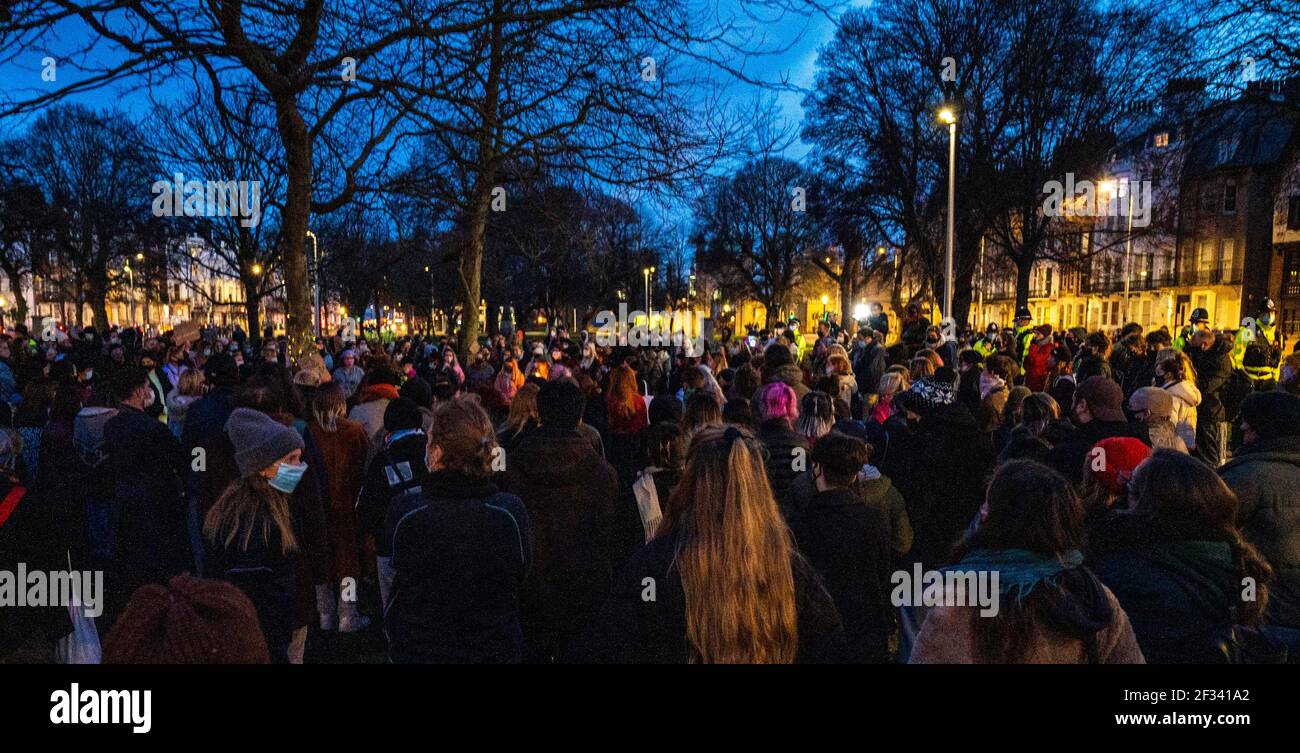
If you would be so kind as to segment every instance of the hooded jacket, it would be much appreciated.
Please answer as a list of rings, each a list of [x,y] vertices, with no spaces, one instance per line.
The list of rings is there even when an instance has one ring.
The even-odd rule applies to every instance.
[[[1067,569],[1054,584],[1041,584],[1021,608],[1034,609],[1029,637],[1018,660],[1024,663],[1099,664],[1140,664],[1145,662],[1129,619],[1113,593],[1084,566]],[[938,606],[928,611],[910,658],[910,663],[966,664],[982,661],[976,654],[975,626],[981,619],[978,606]]]
[[[778,505],[785,505],[787,489],[797,476],[806,469],[808,446],[806,438],[801,434],[791,429],[784,419],[769,419],[760,424],[758,431],[758,437],[766,449],[765,465],[770,485]],[[801,459],[804,463],[795,462]]]
[[[1196,445],[1197,409],[1202,401],[1202,394],[1195,384],[1190,380],[1185,380],[1163,386],[1164,390],[1170,394],[1173,406],[1171,418],[1179,435],[1189,449],[1195,449]]]
[[[1093,533],[1089,563],[1100,580],[1112,591],[1130,620],[1142,652],[1148,663],[1216,663],[1224,660],[1218,646],[1235,622],[1235,608],[1239,601],[1242,576],[1227,542],[1189,539],[1163,529],[1158,521],[1133,515],[1112,513],[1102,520]]]
[[[804,382],[803,370],[795,364],[784,364],[772,369],[764,368],[762,384],[767,385],[778,381],[786,384],[794,390],[797,399],[801,400],[810,390]],[[759,406],[762,387],[754,393],[751,400],[752,405]]]
[[[1219,469],[1220,475],[1237,495],[1239,501],[1238,522],[1246,539],[1256,547],[1275,571],[1266,618],[1269,623],[1300,629],[1300,491],[1300,436],[1261,439],[1243,446],[1235,457]]]

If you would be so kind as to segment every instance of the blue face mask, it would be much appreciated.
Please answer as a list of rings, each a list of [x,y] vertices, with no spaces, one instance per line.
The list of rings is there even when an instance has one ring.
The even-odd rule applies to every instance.
[[[268,482],[271,487],[286,494],[292,494],[300,482],[308,466],[304,463],[293,464],[287,463],[281,463],[278,467],[274,478]]]

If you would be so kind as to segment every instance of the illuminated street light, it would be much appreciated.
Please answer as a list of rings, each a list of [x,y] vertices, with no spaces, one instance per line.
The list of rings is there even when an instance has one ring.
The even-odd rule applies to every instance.
[[[955,213],[955,172],[957,113],[951,106],[945,106],[938,111],[939,120],[947,124],[949,132],[948,210],[944,286],[944,304],[943,317],[952,317],[952,303],[954,291],[953,268]]]

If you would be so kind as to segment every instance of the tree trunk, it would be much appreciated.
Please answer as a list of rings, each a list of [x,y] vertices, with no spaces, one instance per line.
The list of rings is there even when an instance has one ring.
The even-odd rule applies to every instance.
[[[291,94],[276,100],[277,128],[285,149],[287,165],[287,190],[281,219],[282,225],[280,241],[283,245],[283,272],[286,295],[286,331],[291,359],[297,363],[313,350],[312,315],[306,264],[306,236],[309,222],[313,180],[312,173],[312,146],[306,125]]]
[[[106,332],[109,327],[109,318],[107,312],[107,296],[108,282],[106,274],[92,273],[87,275],[86,284],[89,300],[92,306],[93,324],[97,331]],[[81,327],[83,320],[83,296],[78,294],[76,304],[76,324]]]
[[[259,336],[261,328],[260,315],[260,296],[257,281],[245,278],[241,281],[244,288],[245,308],[248,331],[250,337]]]
[[[1032,268],[1032,260],[1027,263],[1021,258],[1016,258],[1017,273],[1015,305],[1017,309],[1028,305],[1029,293]]]

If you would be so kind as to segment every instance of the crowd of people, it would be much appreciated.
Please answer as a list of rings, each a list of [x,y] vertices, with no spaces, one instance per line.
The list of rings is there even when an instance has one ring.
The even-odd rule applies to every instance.
[[[1269,336],[1242,342],[1194,317],[1187,330],[1057,331],[1019,311],[1014,328],[944,334],[912,305],[893,334],[881,310],[847,328],[824,320],[803,334],[797,321],[706,339],[703,346],[607,347],[589,332],[500,333],[466,350],[447,336],[318,338],[312,351],[294,356],[283,337],[241,333],[73,329],[43,343],[19,326],[0,338],[0,569],[103,572],[103,612],[88,627],[73,609],[0,607],[0,661],[68,661],[90,632],[104,662],[303,663],[320,636],[370,635],[383,658],[395,662],[824,662],[828,663],[939,662],[1278,662],[1300,656],[1300,357],[1261,352]],[[969,603],[901,604],[897,574],[914,570],[998,575],[996,615]]]

